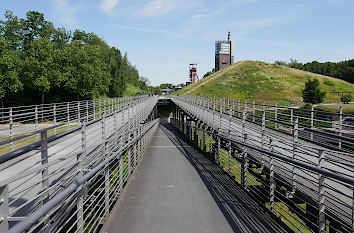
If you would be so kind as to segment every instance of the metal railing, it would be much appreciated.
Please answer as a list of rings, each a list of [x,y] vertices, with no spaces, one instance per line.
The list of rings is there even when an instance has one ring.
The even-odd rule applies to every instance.
[[[293,122],[290,133],[274,129],[274,126],[267,127],[266,122],[271,120],[266,118],[265,111],[262,111],[262,119],[253,121],[253,117],[258,118],[247,105],[240,105],[240,109],[232,105],[223,105],[223,99],[215,99],[208,104],[206,97],[173,96],[172,101],[179,107],[174,110],[172,123],[203,152],[220,166],[241,185],[251,193],[291,228],[297,232],[352,232],[354,228],[354,203],[353,199],[354,175],[354,153],[338,150],[334,150],[311,143],[311,140],[301,140],[299,136],[299,122],[297,115],[293,115]],[[280,125],[285,123],[272,120],[272,122]],[[333,137],[339,136],[333,133]]]
[[[107,114],[112,114],[115,108],[118,111],[126,108],[135,101],[147,97],[145,96],[137,96],[135,97],[129,97],[115,98],[100,100],[89,100],[68,102],[48,104],[14,107],[4,108],[0,108],[0,155],[15,150],[35,141],[40,141],[40,137],[39,133],[34,134],[32,133],[47,128],[51,128],[47,135],[55,135],[59,133],[81,124],[83,121],[87,122],[100,117],[103,111]],[[10,140],[21,136],[20,140]]]
[[[92,108],[91,112],[98,112],[98,114],[89,114],[84,117],[77,117],[78,123],[70,129],[55,135],[50,134],[51,128],[33,132],[31,134],[39,134],[40,138],[39,142],[33,142],[26,146],[10,152],[0,157],[4,159],[0,163],[0,232],[68,232],[98,232],[106,220],[123,189],[128,179],[144,152],[154,130],[157,126],[158,120],[154,120],[153,113],[157,100],[157,96],[151,97],[144,96],[137,98],[130,98],[120,104],[98,105],[103,107],[98,109]]]
[[[278,131],[292,135],[296,128],[298,134],[298,138],[321,144],[323,146],[336,150],[338,149],[343,151],[354,152],[354,115],[343,113],[343,108],[338,106],[338,112],[332,112],[316,110],[314,106],[296,106],[291,102],[274,101],[246,100],[239,99],[189,96],[174,96],[174,98],[183,100],[189,103],[193,106],[198,106],[216,111],[242,119],[243,110],[246,110],[246,120],[262,126],[265,128],[272,128]]]

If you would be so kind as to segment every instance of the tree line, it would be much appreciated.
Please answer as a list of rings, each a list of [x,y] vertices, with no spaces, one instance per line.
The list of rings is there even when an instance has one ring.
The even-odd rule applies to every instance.
[[[306,71],[319,74],[328,76],[333,77],[344,80],[351,83],[354,83],[354,59],[338,62],[329,62],[321,63],[317,61],[301,64],[303,63],[299,62],[295,59],[290,59],[290,62],[288,63],[284,61],[276,61],[275,64],[280,65],[288,66],[289,67]]]
[[[122,96],[128,82],[146,91],[148,79],[139,76],[138,70],[128,61],[127,54],[122,55],[120,50],[114,47],[110,47],[104,40],[95,34],[79,30],[71,31],[64,28],[55,28],[52,22],[47,21],[42,13],[34,11],[28,11],[25,18],[18,18],[12,11],[6,10],[4,19],[0,20],[0,97],[2,105],[10,106],[78,100],[97,98],[105,96],[112,97]]]

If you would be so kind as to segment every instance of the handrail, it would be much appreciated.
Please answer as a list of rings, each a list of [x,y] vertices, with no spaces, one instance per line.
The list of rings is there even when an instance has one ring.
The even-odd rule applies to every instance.
[[[115,158],[132,145],[132,143],[138,140],[149,131],[152,127],[156,125],[159,121],[157,118],[151,125],[150,127],[146,129],[140,134],[134,138],[126,144],[97,165],[97,166],[93,168],[82,177],[70,185],[58,194],[56,195],[50,200],[45,204],[28,216],[22,221],[17,224],[7,232],[10,233],[19,233],[24,231],[42,217],[46,213],[52,209],[73,192],[83,183],[88,180],[92,177],[101,169],[107,164]]]

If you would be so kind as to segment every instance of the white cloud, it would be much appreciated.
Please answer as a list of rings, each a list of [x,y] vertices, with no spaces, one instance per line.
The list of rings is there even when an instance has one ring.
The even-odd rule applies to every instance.
[[[151,0],[153,1],[148,1],[143,7],[135,12],[135,16],[140,17],[153,17],[166,14],[177,8],[180,6],[180,2],[179,1],[167,0]]]
[[[101,8],[105,13],[109,15],[112,14],[113,9],[118,5],[119,1],[120,0],[102,0]]]
[[[144,32],[157,33],[169,33],[169,31],[161,29],[156,29],[143,27],[139,27],[123,25],[116,24],[112,24],[113,27],[129,30]]]
[[[69,26],[73,26],[77,24],[77,21],[75,17],[76,13],[83,7],[79,4],[75,5],[71,4],[69,0],[56,0],[54,1],[55,5],[55,8],[58,19],[60,21]]]

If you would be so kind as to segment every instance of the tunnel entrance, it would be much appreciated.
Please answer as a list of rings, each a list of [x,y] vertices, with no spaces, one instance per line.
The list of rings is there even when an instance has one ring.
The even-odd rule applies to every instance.
[[[161,99],[159,99],[157,105],[157,115],[159,119],[160,117],[160,122],[163,123],[170,123],[170,119],[172,116],[172,111],[174,103],[169,99],[165,98]]]

